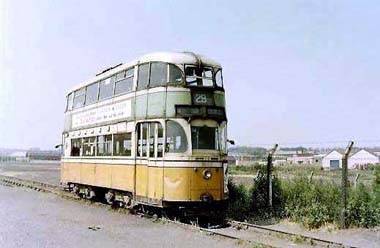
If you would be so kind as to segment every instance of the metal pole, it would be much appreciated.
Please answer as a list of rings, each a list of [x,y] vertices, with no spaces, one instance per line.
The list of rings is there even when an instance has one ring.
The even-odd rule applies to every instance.
[[[348,158],[354,143],[353,141],[350,141],[347,147],[344,155],[342,161],[342,203],[343,207],[342,212],[342,228],[346,228],[347,226],[346,218],[347,204],[347,198],[348,178],[348,171],[347,173],[348,167]]]
[[[267,203],[268,207],[272,207],[272,178],[271,174],[272,170],[272,159],[273,155],[275,152],[278,146],[278,144],[274,144],[276,145],[269,151],[267,159],[267,187],[268,201]]]
[[[360,173],[356,173],[358,174],[355,176],[354,182],[354,186],[357,187],[359,176],[360,178]]]

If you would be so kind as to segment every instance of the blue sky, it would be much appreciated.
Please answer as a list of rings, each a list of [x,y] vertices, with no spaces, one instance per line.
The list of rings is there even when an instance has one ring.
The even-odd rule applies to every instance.
[[[19,1],[2,0],[0,6],[0,147],[12,147],[27,148],[32,147],[51,148],[59,142],[63,124],[64,97],[67,90],[103,69],[121,62],[127,62],[149,52],[160,51],[192,51],[206,55],[220,62],[224,68],[229,124],[229,136],[239,145],[280,143],[325,142],[333,140],[380,140],[379,91],[380,30],[378,26],[380,14],[380,2],[373,1],[161,1]]]

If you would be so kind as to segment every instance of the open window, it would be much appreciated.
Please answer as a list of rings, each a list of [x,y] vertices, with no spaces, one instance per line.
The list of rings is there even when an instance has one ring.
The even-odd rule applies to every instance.
[[[113,155],[116,156],[131,156],[132,147],[132,143],[131,136],[132,138],[132,133],[120,133],[118,134],[114,134],[113,145]]]
[[[212,87],[214,86],[213,73],[213,68],[211,67],[201,67],[193,65],[186,65],[185,67],[186,83],[191,86],[199,86]]]
[[[82,141],[80,137],[79,139],[72,139],[71,142],[71,149],[70,156],[80,156],[81,154]]]
[[[201,149],[218,150],[218,143],[219,138],[218,133],[218,128],[216,127],[200,126],[191,126],[192,144],[192,148],[195,149]]]

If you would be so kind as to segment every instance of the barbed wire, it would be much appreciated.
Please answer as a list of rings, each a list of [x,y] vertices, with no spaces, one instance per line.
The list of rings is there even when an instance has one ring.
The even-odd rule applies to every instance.
[[[345,147],[350,141],[354,141],[354,146],[357,147],[375,147],[379,146],[380,148],[380,139],[360,139],[356,140],[354,139],[350,140],[348,139],[346,140],[340,140],[318,141],[300,141],[288,142],[284,142],[278,141],[280,142],[266,143],[252,143],[245,145],[239,145],[239,142],[237,142],[236,146],[262,147],[272,147],[276,144],[278,144],[280,148],[283,147],[313,147],[317,148],[330,147]]]

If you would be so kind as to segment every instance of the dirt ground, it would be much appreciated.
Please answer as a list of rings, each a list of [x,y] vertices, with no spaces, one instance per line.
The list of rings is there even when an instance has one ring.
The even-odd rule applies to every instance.
[[[60,161],[55,162],[45,162],[29,163],[6,163],[0,164],[0,175],[16,177],[22,179],[33,180],[41,182],[55,185],[59,185],[60,179]]]
[[[356,228],[344,230],[337,230],[330,226],[321,228],[317,230],[308,230],[295,223],[288,222],[285,220],[270,226],[277,229],[284,230],[315,237],[324,238],[358,247],[380,247],[380,228],[376,229],[372,229]],[[35,164],[0,164],[0,175],[14,176],[19,178],[39,181],[59,185],[60,163],[37,163]],[[188,229],[185,233],[177,233],[181,236],[170,236],[171,239],[160,241],[160,235],[165,235],[165,233],[157,232],[155,239],[159,247],[160,245],[169,244],[167,247],[192,247],[197,246],[202,247],[207,247],[201,244],[202,237],[199,238],[199,243],[193,243],[193,246],[186,242],[187,239],[193,239],[191,234],[187,234]],[[67,200],[60,199],[56,199],[56,197],[45,194],[45,196],[37,196],[47,201],[51,198],[54,198],[53,202],[59,202],[62,206],[57,210],[67,214],[66,218],[69,218],[70,210],[70,206],[75,203],[63,203]],[[87,214],[79,210],[74,211],[79,211],[71,221],[81,223],[87,223],[84,225],[97,225],[97,223],[107,223],[104,218],[109,217],[93,217],[90,213],[86,218],[101,218],[102,222],[86,222],[85,218],[81,216]],[[26,198],[23,200],[12,199],[11,203],[18,208],[21,213],[23,208],[37,208],[34,203],[29,206],[28,198],[26,193],[20,193]],[[253,180],[253,175],[245,175],[243,176],[234,176],[234,180],[240,183],[251,184]],[[142,220],[141,225],[146,226],[153,225],[152,221],[147,223],[143,220],[138,218],[137,222],[130,222],[139,227],[138,221]],[[0,199],[12,198],[8,189],[4,194],[0,194]],[[222,241],[218,240],[212,240],[209,247],[216,247],[216,244],[220,245]],[[4,212],[3,204],[8,201],[0,200],[0,211]],[[234,247],[237,245],[233,242],[221,247]],[[145,231],[141,233],[148,237],[150,235],[146,229],[142,229]],[[150,247],[153,244],[144,240],[143,244]],[[106,242],[98,244],[106,244],[110,242],[109,238],[105,238]],[[120,227],[115,227],[119,236],[120,235]],[[126,231],[133,227],[125,226]],[[50,217],[53,218],[64,218],[58,216]],[[178,246],[182,242],[186,243],[182,246]],[[83,234],[83,239],[89,236]],[[108,228],[113,229],[114,227],[108,225]],[[129,247],[146,247],[144,246],[132,246]],[[139,245],[131,240],[132,244]],[[104,214],[103,211],[97,214]],[[111,217],[116,219],[121,217]],[[38,219],[41,221],[48,221],[46,220]],[[118,221],[116,225],[121,225]],[[179,242],[174,242],[177,238]],[[49,205],[54,203],[45,203]],[[95,210],[99,212],[104,210]],[[34,214],[31,210],[30,214]],[[69,236],[70,237],[69,231],[67,231]],[[169,240],[173,241],[171,244]],[[43,206],[39,203],[42,208]]]
[[[187,247],[207,247],[211,248],[230,247],[246,247],[228,239],[208,235],[202,232],[186,229],[180,226],[169,223],[143,218],[133,215],[121,213],[74,201],[66,200],[55,195],[43,193],[18,187],[0,186],[0,247],[8,248],[39,247],[89,247],[93,248],[116,247]]]

